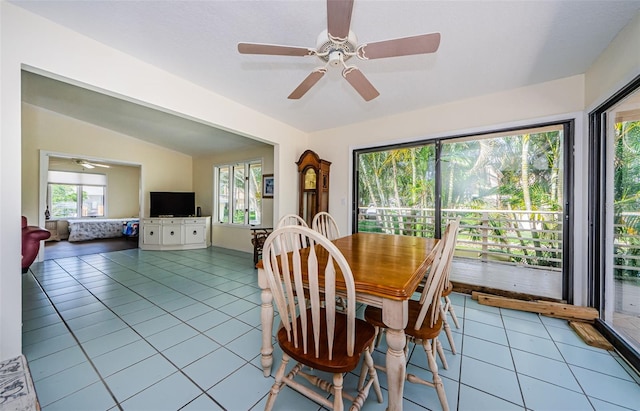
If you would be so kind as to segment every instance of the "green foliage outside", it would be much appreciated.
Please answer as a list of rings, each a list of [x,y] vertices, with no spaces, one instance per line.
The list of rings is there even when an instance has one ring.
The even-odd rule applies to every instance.
[[[50,184],[49,188],[51,196],[51,203],[52,207],[50,211],[52,218],[59,218],[78,217],[78,188],[76,185],[60,184]],[[83,198],[86,199],[87,197],[86,193],[83,190]]]
[[[614,261],[615,268],[614,273],[615,278],[620,279],[640,281],[640,121],[624,121],[615,124],[614,194],[614,234],[615,238],[614,251],[615,256]]]
[[[472,255],[490,256],[490,259],[507,260],[514,263],[561,268],[563,181],[563,135],[561,126],[550,129],[498,137],[443,143],[440,156],[441,166],[440,196],[443,213],[443,222],[460,214],[462,218],[458,249],[466,249]],[[420,146],[402,148],[360,154],[358,160],[359,173],[358,200],[363,214],[359,220],[358,230],[422,236],[434,236],[433,213],[437,196],[435,176],[436,147],[433,143]]]
[[[225,223],[229,223],[230,211],[230,207],[235,207],[231,211],[231,223],[240,225],[247,224],[260,224],[262,219],[262,170],[261,163],[250,163],[247,168],[247,164],[241,164],[233,166],[223,166],[218,168],[218,221]],[[248,199],[248,209],[245,210],[245,199]]]

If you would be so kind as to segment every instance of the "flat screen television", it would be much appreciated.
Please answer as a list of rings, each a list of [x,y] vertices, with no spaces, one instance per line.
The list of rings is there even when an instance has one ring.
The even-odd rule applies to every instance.
[[[150,217],[186,217],[195,215],[195,192],[150,192]]]

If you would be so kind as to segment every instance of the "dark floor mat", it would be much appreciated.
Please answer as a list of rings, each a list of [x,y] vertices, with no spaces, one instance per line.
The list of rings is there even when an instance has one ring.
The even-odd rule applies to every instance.
[[[45,247],[44,260],[72,257],[81,255],[101,253],[124,250],[134,248],[138,248],[138,238],[126,238],[122,237],[120,238],[104,239],[78,242],[60,241],[50,241],[45,243]]]

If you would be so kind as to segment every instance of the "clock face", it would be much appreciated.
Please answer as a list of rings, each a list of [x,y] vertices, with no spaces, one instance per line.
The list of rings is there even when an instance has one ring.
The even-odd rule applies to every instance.
[[[316,187],[316,173],[314,169],[310,168],[305,172],[304,185],[304,189],[306,190],[311,189],[315,189]]]

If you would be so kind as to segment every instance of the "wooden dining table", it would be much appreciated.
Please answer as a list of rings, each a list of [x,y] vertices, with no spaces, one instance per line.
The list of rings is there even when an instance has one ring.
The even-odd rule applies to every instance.
[[[388,411],[402,410],[403,390],[406,373],[406,361],[404,351],[406,340],[404,330],[408,321],[408,300],[412,297],[434,257],[434,249],[439,239],[374,233],[358,233],[339,238],[332,241],[343,254],[350,266],[355,280],[356,301],[381,308],[384,322],[387,327],[386,336],[387,347],[386,364],[388,387]],[[273,339],[272,335],[274,311],[272,302],[273,298],[261,261],[257,263],[259,285],[262,290],[261,320],[262,332],[261,363],[265,377],[270,376],[273,359]]]

